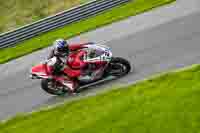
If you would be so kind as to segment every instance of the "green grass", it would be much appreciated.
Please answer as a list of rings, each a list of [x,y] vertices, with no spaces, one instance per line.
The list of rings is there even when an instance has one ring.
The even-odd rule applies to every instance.
[[[54,108],[43,110],[39,112],[35,112],[32,114],[19,116],[0,124],[0,133],[35,133],[39,132],[46,133],[116,133],[198,133],[200,129],[200,65],[198,65],[176,72],[170,72],[138,83],[130,86],[110,91],[100,95],[83,99],[62,105],[60,105]]]
[[[96,28],[113,22],[116,21],[141,13],[151,9],[171,2],[176,0],[134,0],[122,6],[116,7],[108,11],[94,17],[84,20],[72,24],[46,33],[23,42],[18,44],[17,46],[11,48],[1,49],[0,52],[0,64],[4,63],[10,60],[27,54],[37,50],[48,46],[57,38],[69,38],[79,34]]]
[[[0,32],[4,32],[10,30],[12,30],[23,25],[33,22],[48,16],[70,8],[89,1],[90,0],[59,0],[59,2],[56,0],[11,0],[0,0],[0,14],[1,18],[0,23]]]

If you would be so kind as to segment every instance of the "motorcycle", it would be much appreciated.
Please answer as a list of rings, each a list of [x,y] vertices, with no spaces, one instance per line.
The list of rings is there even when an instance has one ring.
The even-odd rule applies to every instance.
[[[81,88],[83,86],[95,83],[110,77],[117,78],[121,77],[129,73],[131,69],[131,65],[130,64],[126,59],[119,57],[113,57],[111,50],[109,47],[102,45],[88,45],[87,48],[79,50],[75,52],[70,53],[67,59],[63,59],[63,62],[65,62],[64,68],[61,75],[58,76],[52,75],[52,66],[58,61],[58,57],[54,57],[42,63],[31,68],[30,77],[33,79],[41,79],[41,88],[48,93],[54,95],[62,95],[68,92],[70,88],[75,87]],[[81,65],[85,63],[90,63],[95,64],[95,68],[90,74],[90,76],[86,75],[82,75],[80,69]],[[75,79],[78,82],[74,82]]]

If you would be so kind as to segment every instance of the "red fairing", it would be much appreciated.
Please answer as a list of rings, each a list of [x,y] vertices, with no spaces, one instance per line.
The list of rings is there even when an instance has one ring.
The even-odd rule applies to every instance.
[[[42,64],[32,67],[32,73],[45,72],[45,65],[43,64]]]
[[[75,51],[81,49],[86,48],[85,44],[86,45],[89,43],[82,43],[80,44],[70,44],[69,47],[70,51]]]
[[[32,70],[33,75],[35,73],[44,73],[44,75],[49,75],[51,73],[52,67],[50,66],[45,65],[47,64],[42,64],[32,67],[31,72]]]

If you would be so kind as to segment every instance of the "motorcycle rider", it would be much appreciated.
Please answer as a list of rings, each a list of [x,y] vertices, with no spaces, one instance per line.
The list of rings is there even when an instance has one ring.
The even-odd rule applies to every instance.
[[[88,48],[84,45],[93,44],[95,44],[91,42],[79,44],[68,44],[68,42],[66,40],[62,39],[58,39],[53,42],[53,47],[50,52],[47,59],[50,59],[54,57],[57,57],[57,61],[56,62],[52,67],[53,71],[52,69],[52,75],[62,75],[62,71],[64,68],[64,66],[66,62],[65,63],[62,59],[61,61],[62,58],[66,61],[70,52],[85,48]],[[90,72],[91,70],[89,69],[94,69],[94,64],[90,63],[92,64],[88,64],[82,68],[82,71],[85,72],[85,71]],[[71,93],[75,93],[77,87],[73,87],[71,88],[70,89]],[[76,82],[76,80],[73,81]],[[85,74],[87,74],[86,72]]]
[[[57,57],[57,61],[53,66],[52,75],[59,75],[62,69],[64,64],[63,63],[61,60],[61,58],[67,58],[67,57],[69,54],[69,45],[67,41],[63,39],[58,39],[53,42],[53,47],[50,52],[47,58],[48,59],[50,59],[54,57],[54,56]]]

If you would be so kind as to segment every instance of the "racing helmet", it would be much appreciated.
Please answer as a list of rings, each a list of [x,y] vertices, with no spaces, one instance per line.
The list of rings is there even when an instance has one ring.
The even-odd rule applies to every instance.
[[[69,47],[67,41],[63,39],[58,39],[53,42],[55,43],[53,43],[57,51],[58,52],[65,53],[69,53]]]

